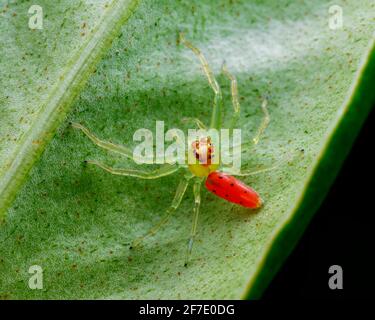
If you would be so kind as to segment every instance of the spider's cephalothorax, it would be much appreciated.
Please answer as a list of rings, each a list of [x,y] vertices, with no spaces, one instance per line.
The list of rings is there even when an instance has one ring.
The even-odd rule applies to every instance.
[[[249,176],[272,168],[247,172],[232,172],[221,163],[218,153],[210,137],[206,136],[194,141],[188,148],[188,170],[183,176],[178,186],[174,197],[165,217],[161,221],[142,236],[134,240],[131,247],[135,247],[148,237],[156,233],[168,220],[171,215],[179,206],[190,181],[194,180],[193,192],[194,200],[193,220],[187,254],[186,263],[191,253],[194,239],[196,235],[201,197],[201,185],[204,183],[207,190],[225,200],[245,207],[254,209],[259,208],[262,204],[261,198],[253,189],[230,175]],[[198,56],[210,86],[214,93],[214,99],[211,122],[208,128],[220,130],[222,126],[221,112],[222,96],[220,87],[203,54],[180,34],[180,41]],[[88,159],[87,163],[96,165],[112,174],[135,177],[143,179],[155,179],[164,177],[186,167],[185,165],[166,163],[153,171],[149,171],[121,168],[113,168],[101,162]],[[122,155],[137,162],[133,151],[123,146],[99,139],[85,127],[77,123],[73,123],[74,127],[83,131],[94,143],[103,148]],[[229,72],[224,64],[222,70],[224,74],[231,81],[231,88],[233,111],[232,118],[228,129],[232,131],[240,115],[240,106],[238,96],[236,78]],[[267,100],[264,100],[262,106],[264,117],[253,140],[254,145],[258,143],[259,138],[269,123],[269,117],[267,109]],[[201,129],[207,129],[206,125],[197,118],[189,118]],[[241,147],[243,151],[249,146]]]
[[[206,177],[212,172],[216,171],[219,166],[219,162],[218,155],[215,154],[215,149],[210,137],[203,137],[198,139],[191,144],[191,149],[189,150],[194,156],[195,163],[189,163],[188,168],[192,174],[198,177]]]
[[[192,148],[196,159],[203,165],[208,166],[212,163],[215,156],[214,151],[214,147],[211,141],[211,137],[204,137],[200,139],[198,139],[192,143]]]

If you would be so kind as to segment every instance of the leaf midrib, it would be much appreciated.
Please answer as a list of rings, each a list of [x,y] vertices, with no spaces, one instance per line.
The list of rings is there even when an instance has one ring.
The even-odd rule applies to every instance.
[[[66,114],[69,106],[84,84],[96,64],[123,21],[128,18],[138,4],[140,0],[115,0],[105,13],[96,27],[91,33],[82,47],[70,60],[61,74],[58,80],[51,90],[51,92],[28,131],[24,133],[21,141],[13,153],[9,166],[5,171],[0,180],[0,222],[7,208],[14,198],[18,188],[47,143],[52,137],[55,130],[60,122]]]

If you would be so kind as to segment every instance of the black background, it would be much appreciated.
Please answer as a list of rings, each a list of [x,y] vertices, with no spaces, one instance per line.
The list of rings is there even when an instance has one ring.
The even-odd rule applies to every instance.
[[[360,133],[335,182],[320,209],[315,215],[298,244],[270,285],[263,295],[264,299],[297,298],[336,299],[355,298],[374,298],[375,282],[374,248],[375,238],[375,213],[374,206],[375,198],[374,177],[373,172],[375,163],[373,138],[375,122],[375,114],[374,109],[369,116]],[[343,290],[331,290],[328,286],[329,275],[328,270],[330,266],[335,264],[341,266],[343,270]]]

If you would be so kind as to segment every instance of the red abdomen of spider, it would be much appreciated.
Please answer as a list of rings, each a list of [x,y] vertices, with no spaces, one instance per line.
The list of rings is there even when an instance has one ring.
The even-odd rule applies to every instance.
[[[245,184],[232,176],[216,171],[209,174],[206,180],[205,185],[208,190],[217,196],[226,200],[230,202],[235,203],[242,206],[255,209],[261,207],[263,202],[258,193],[250,187]]]

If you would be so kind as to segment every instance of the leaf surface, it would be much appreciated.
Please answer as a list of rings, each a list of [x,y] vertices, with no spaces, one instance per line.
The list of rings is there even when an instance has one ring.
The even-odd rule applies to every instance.
[[[35,5],[29,1],[0,1],[1,55],[0,66],[1,70],[0,89],[0,219],[11,202],[33,164],[53,135],[57,126],[64,117],[72,101],[95,66],[95,63],[109,45],[119,27],[131,13],[137,1],[131,0],[92,1],[88,0],[51,2],[46,0],[37,2],[39,10],[35,11]],[[39,14],[41,29],[29,28],[35,26],[28,21]]]
[[[168,298],[181,299],[258,297],[290,251],[323,198],[374,101],[372,86],[374,70],[373,36],[374,5],[372,1],[335,1],[343,10],[343,28],[330,28],[330,3],[323,1],[200,1],[145,1],[122,29],[121,34],[76,101],[68,119],[48,147],[10,209],[7,221],[0,231],[0,293],[5,298],[125,298],[129,299]],[[242,179],[260,193],[266,204],[261,210],[251,211],[225,202],[204,190],[197,237],[191,263],[186,269],[183,265],[192,216],[193,198],[191,187],[168,225],[133,252],[128,250],[128,243],[159,221],[170,203],[182,171],[154,182],[111,175],[94,167],[83,165],[83,159],[96,159],[120,167],[136,168],[131,162],[97,148],[84,136],[69,125],[69,121],[81,122],[102,138],[131,147],[133,133],[140,128],[155,130],[155,121],[164,120],[166,128],[186,128],[181,123],[182,117],[198,117],[205,122],[209,122],[213,95],[194,56],[177,42],[178,30],[184,30],[187,38],[203,51],[217,75],[224,59],[238,80],[242,112],[240,123],[245,139],[252,139],[262,115],[260,108],[261,96],[269,95],[271,122],[259,145],[242,159],[243,167],[271,166],[279,162],[279,168],[263,174]],[[30,290],[27,285],[30,275],[26,272],[31,265],[41,265],[44,271],[44,290]],[[228,80],[218,75],[224,93],[225,115],[229,119],[231,109]]]

